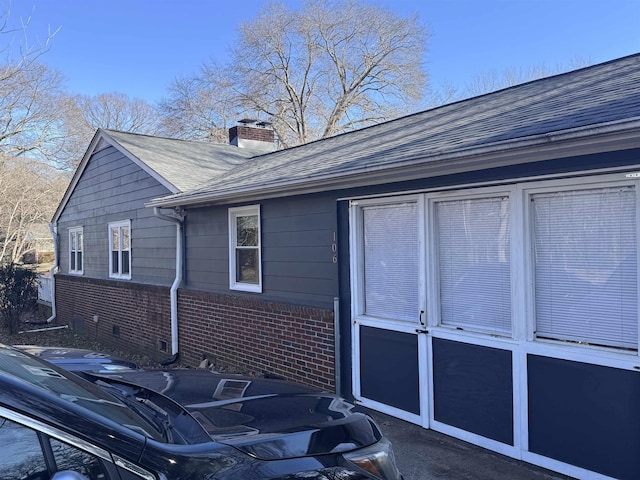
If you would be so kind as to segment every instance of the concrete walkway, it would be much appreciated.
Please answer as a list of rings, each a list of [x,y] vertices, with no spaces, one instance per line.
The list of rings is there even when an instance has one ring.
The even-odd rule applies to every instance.
[[[392,442],[398,466],[405,480],[456,480],[460,479],[479,480],[564,480],[571,478],[493,452],[462,441],[377,412],[366,410],[379,425],[384,433]]]

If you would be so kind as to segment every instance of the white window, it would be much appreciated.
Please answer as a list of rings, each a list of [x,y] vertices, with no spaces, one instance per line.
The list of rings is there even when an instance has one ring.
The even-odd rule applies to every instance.
[[[639,346],[638,215],[638,185],[616,174],[589,179],[552,180],[522,183],[511,187],[494,187],[381,199],[364,199],[351,202],[352,299],[355,319],[388,327],[396,320],[398,329],[406,329],[404,322],[416,320],[423,312],[430,332],[446,335],[464,329],[464,335],[488,334],[555,348],[562,344],[577,346],[638,351]]]
[[[125,221],[109,223],[109,243],[110,247],[109,266],[109,277],[114,278],[131,279],[131,223],[129,219]]]
[[[83,227],[75,227],[70,229],[69,230],[69,273],[74,274],[83,274]]]
[[[637,257],[636,191],[632,185],[619,187],[550,192],[530,195],[530,200],[533,231],[535,290],[535,337],[633,349],[638,348]]]
[[[363,235],[363,254],[364,298],[363,313],[367,316],[393,320],[417,321],[419,316],[419,257],[418,230],[418,208],[415,202],[409,203],[365,206],[362,209]]]
[[[437,263],[439,275],[440,324],[452,327],[510,335],[511,331],[510,233],[509,211],[510,207],[509,197],[505,196],[461,199],[434,202],[434,226],[437,244]]]
[[[261,245],[260,206],[256,205],[252,206],[233,208],[229,209],[230,250],[229,254],[230,288],[235,290],[262,292]]]

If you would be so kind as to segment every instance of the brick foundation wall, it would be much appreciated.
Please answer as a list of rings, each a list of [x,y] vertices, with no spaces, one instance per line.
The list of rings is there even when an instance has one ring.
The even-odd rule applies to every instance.
[[[55,278],[55,286],[57,321],[69,324],[71,328],[102,342],[124,350],[144,354],[157,361],[163,360],[169,357],[171,352],[170,305],[168,287],[150,286],[124,282],[93,279],[58,274]],[[160,349],[161,342],[165,342],[166,351]]]
[[[329,391],[335,391],[333,311],[289,304],[269,302],[258,299],[183,290],[178,292],[180,364],[196,367],[205,356],[218,368],[229,367],[243,371],[280,377]],[[56,275],[56,302],[58,321],[65,322],[88,335],[95,335],[97,339],[123,349],[146,354],[156,360],[166,359],[171,353],[171,340],[169,288],[64,275]],[[158,350],[163,341],[168,351]],[[119,334],[114,336],[114,327],[118,328]],[[97,314],[98,322],[92,321]]]
[[[179,330],[181,349],[186,343],[186,356],[192,364],[204,356],[216,363],[228,364],[241,368],[247,368],[256,373],[266,373],[330,391],[335,391],[333,311],[287,304],[267,302],[257,299],[182,290],[179,294],[180,325]]]

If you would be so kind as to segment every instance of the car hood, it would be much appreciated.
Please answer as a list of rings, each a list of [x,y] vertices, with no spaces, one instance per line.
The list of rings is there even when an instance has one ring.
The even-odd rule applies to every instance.
[[[117,377],[121,380],[150,389],[169,397],[183,406],[197,419],[213,440],[237,448],[254,457],[264,460],[271,460],[345,452],[370,445],[378,441],[382,436],[374,422],[365,414],[354,412],[354,406],[332,394],[322,393],[294,383],[267,379],[214,373],[207,371],[185,370],[176,369],[165,371],[147,371],[125,372]]]

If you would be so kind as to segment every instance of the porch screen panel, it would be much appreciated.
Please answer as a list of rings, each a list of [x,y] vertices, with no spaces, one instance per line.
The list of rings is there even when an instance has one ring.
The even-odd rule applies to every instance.
[[[435,203],[435,227],[438,244],[438,258],[440,282],[440,320],[441,324],[510,335],[511,327],[510,237],[509,212],[509,198],[505,196],[487,198],[444,201]]]
[[[419,314],[418,297],[419,269],[417,205],[413,203],[367,207],[363,208],[364,240],[364,314],[381,318],[417,321]]]
[[[638,341],[636,192],[632,186],[616,188],[605,188],[531,195],[534,236],[535,303],[536,311],[536,335],[540,337],[588,343],[598,345],[637,349]]]

